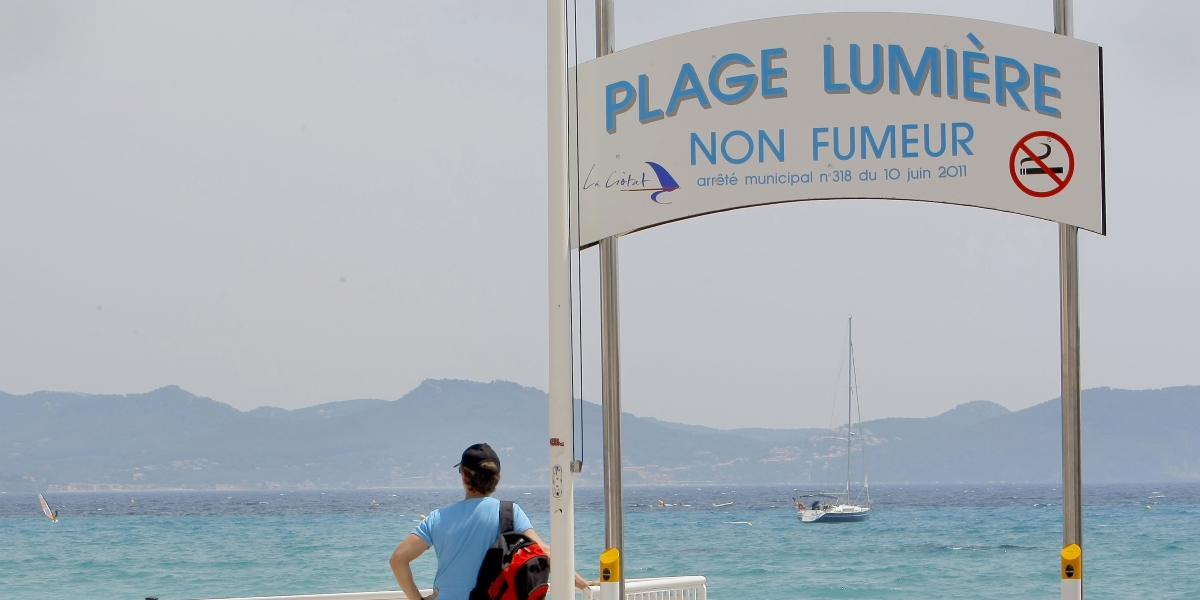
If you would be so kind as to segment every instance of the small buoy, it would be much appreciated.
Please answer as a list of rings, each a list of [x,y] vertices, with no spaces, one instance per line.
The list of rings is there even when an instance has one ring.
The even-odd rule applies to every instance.
[[[753,526],[753,523],[751,522],[747,524],[749,525],[747,526]]]
[[[663,500],[661,499],[658,500],[658,505],[661,506],[665,506],[665,504]]]
[[[1146,505],[1146,509],[1149,510],[1153,509],[1152,508],[1152,506],[1150,505]]]

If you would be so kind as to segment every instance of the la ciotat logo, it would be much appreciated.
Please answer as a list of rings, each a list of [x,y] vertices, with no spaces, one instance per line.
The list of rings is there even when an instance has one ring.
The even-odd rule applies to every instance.
[[[669,172],[663,167],[656,163],[647,161],[646,164],[650,166],[659,182],[659,187],[647,187],[621,190],[627,192],[652,192],[650,198],[653,202],[661,204],[670,204],[670,202],[660,201],[658,198],[659,195],[677,190],[680,186]],[[644,186],[647,180],[644,176],[641,180]]]

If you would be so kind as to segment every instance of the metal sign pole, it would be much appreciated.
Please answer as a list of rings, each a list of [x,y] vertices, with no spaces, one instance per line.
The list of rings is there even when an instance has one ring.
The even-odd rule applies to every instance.
[[[612,235],[599,241],[601,292],[601,348],[605,511],[605,549],[616,549],[617,568],[610,570],[609,589],[615,588],[618,598],[624,598],[623,556],[623,509],[620,384],[619,291],[618,280],[618,238]],[[604,56],[613,52],[615,44],[614,11],[613,0],[596,0],[596,56]]]
[[[1061,559],[1062,599],[1067,600],[1081,600],[1083,596],[1082,567],[1081,441],[1080,436],[1080,348],[1078,306],[1078,227],[1059,223],[1060,277],[1061,396],[1062,410],[1063,546]],[[1057,34],[1073,37],[1073,11],[1072,0],[1054,0],[1054,27]]]
[[[605,516],[605,549],[617,549],[616,557],[623,563],[623,509],[620,386],[618,256],[617,237],[602,239],[599,245],[601,268],[601,338],[604,470]],[[614,579],[620,592],[618,598],[624,598],[624,578],[619,575],[624,569],[617,568]]]
[[[1060,272],[1060,303],[1062,435],[1063,519],[1062,596],[1063,600],[1080,600],[1082,596],[1081,548],[1082,544],[1081,461],[1080,414],[1080,347],[1078,317],[1078,229],[1072,225],[1059,224]]]
[[[549,360],[549,438],[551,481],[550,509],[551,559],[557,576],[552,578],[550,596],[557,600],[573,600],[575,596],[573,575],[575,571],[574,560],[573,475],[570,464],[574,457],[573,374],[572,354],[571,249],[569,236],[568,179],[568,146],[567,13],[565,0],[547,0],[548,215]]]

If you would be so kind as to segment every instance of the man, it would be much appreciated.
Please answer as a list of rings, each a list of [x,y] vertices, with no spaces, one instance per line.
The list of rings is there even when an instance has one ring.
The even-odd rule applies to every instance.
[[[460,463],[456,465],[460,472],[465,493],[465,500],[432,512],[398,546],[392,554],[389,563],[402,590],[410,600],[422,600],[413,578],[410,563],[431,546],[435,549],[438,565],[434,581],[434,592],[423,600],[467,600],[476,583],[479,570],[486,552],[499,537],[499,501],[490,497],[500,480],[500,460],[488,443],[471,445],[463,453]],[[522,533],[537,542],[549,556],[550,548],[534,531],[524,511],[514,503],[513,510],[514,530]],[[575,586],[581,589],[588,586],[588,582],[575,573]]]

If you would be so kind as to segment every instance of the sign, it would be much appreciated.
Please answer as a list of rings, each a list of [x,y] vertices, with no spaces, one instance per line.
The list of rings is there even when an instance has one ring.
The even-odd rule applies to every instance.
[[[1022,138],[1013,149],[1009,161],[1009,170],[1014,182],[1022,191],[1031,196],[1042,198],[1056,195],[1066,187],[1074,174],[1074,155],[1068,143],[1060,136],[1050,131],[1038,131],[1029,134]],[[1045,150],[1040,154],[1030,149],[1031,144]],[[1057,164],[1051,167],[1048,162]]]
[[[1036,30],[976,20],[911,14],[842,13],[785,17],[727,25],[658,40],[581,64],[574,70],[571,157],[577,214],[575,242],[586,247],[603,239],[690,217],[744,207],[794,201],[863,198],[926,201],[988,208],[1065,223],[1102,234],[1105,230],[1103,159],[1101,50],[1096,44]]]

